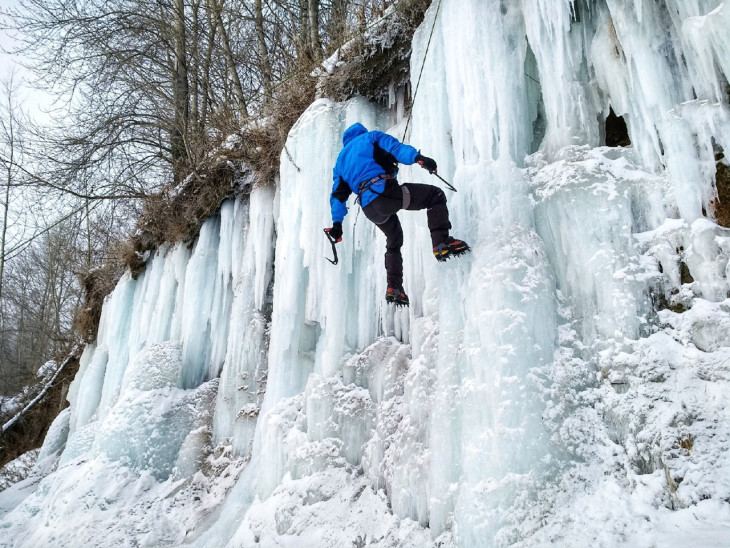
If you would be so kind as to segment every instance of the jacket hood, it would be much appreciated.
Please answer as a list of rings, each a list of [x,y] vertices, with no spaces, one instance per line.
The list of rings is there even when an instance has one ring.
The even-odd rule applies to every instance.
[[[348,143],[356,137],[369,131],[360,123],[355,123],[346,130],[343,135],[343,146],[347,145]]]

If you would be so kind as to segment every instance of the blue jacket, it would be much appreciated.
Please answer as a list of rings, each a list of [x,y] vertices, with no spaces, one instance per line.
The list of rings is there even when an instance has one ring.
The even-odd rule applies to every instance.
[[[413,164],[418,153],[414,147],[400,143],[397,139],[379,131],[368,131],[361,123],[355,123],[343,133],[343,146],[333,170],[333,185],[330,201],[333,222],[342,222],[347,212],[346,201],[352,192],[360,196],[360,203],[363,208],[374,200],[385,188],[385,180],[378,181],[360,194],[359,186],[377,176],[385,174],[393,175],[397,174],[397,163],[409,165]]]

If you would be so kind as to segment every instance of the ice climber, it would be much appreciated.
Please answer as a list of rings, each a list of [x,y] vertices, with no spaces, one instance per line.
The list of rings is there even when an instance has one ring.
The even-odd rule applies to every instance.
[[[409,306],[409,299],[403,288],[403,265],[401,252],[403,233],[397,213],[400,209],[415,210],[427,209],[427,217],[435,258],[441,262],[470,250],[465,242],[449,236],[450,225],[445,193],[434,185],[407,183],[400,185],[397,181],[398,163],[409,165],[417,163],[432,174],[437,172],[437,163],[432,159],[424,156],[417,150],[380,131],[368,131],[361,123],[355,123],[343,133],[343,146],[333,170],[333,185],[330,201],[333,226],[326,230],[334,243],[342,241],[342,222],[347,212],[346,201],[353,191],[356,195],[365,216],[379,227],[386,237],[385,267],[387,275],[386,301],[405,306]]]

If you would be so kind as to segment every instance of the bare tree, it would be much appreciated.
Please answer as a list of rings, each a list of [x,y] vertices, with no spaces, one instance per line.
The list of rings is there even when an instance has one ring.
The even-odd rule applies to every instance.
[[[2,85],[2,105],[0,105],[0,163],[3,173],[3,199],[2,222],[0,242],[0,389],[6,393],[8,389],[16,385],[11,380],[14,375],[9,371],[3,358],[7,351],[3,335],[6,329],[8,312],[3,293],[6,283],[6,252],[8,248],[9,238],[8,230],[9,226],[11,198],[14,188],[17,184],[18,170],[18,163],[22,163],[22,142],[18,134],[18,106],[15,101],[16,87],[14,73]]]
[[[46,164],[55,166],[51,179],[64,187],[78,190],[79,174],[84,172],[96,194],[121,193],[143,195],[150,187],[165,181],[165,169],[173,171],[186,162],[185,134],[189,126],[189,86],[186,18],[184,0],[161,0],[154,2],[139,0],[121,0],[112,4],[101,0],[19,0],[19,7],[12,12],[13,20],[22,37],[24,54],[33,62],[36,72],[46,86],[66,99],[67,103],[56,123],[58,130],[49,134],[43,145]]]
[[[272,70],[264,27],[264,21],[262,5],[262,0],[254,0],[254,18],[261,69],[264,92],[264,101],[267,106],[271,105],[272,97]]]
[[[79,244],[83,245],[82,217],[78,216],[68,220],[35,240],[24,253],[14,258],[6,267],[6,290],[3,298],[6,321],[1,332],[3,349],[0,360],[4,373],[15,371],[17,376],[33,374],[37,368],[49,359],[58,357],[67,351],[73,340],[71,329],[74,312],[79,302],[80,290],[74,273],[83,267],[85,260],[83,251]]]
[[[227,28],[222,17],[222,13],[225,0],[210,0],[210,6],[213,10],[213,14],[219,33],[228,71],[230,75],[238,104],[238,111],[244,120],[248,118],[247,102],[245,98],[244,90],[239,77],[236,63]]]
[[[309,33],[309,37],[310,49],[314,60],[320,60],[322,55],[322,46],[320,38],[320,25],[319,21],[320,11],[320,4],[319,0],[308,0]]]
[[[8,224],[10,208],[11,189],[16,186],[19,171],[18,165],[22,163],[22,142],[18,134],[18,106],[15,99],[16,91],[15,77],[12,73],[8,81],[2,82],[3,103],[0,109],[0,155],[0,164],[3,170],[3,200],[2,223],[0,239],[0,303],[2,302],[3,284],[6,259],[6,249],[8,241]],[[2,324],[2,314],[0,314],[0,329]]]
[[[327,33],[333,47],[337,47],[345,42],[347,37],[347,22],[348,0],[332,0],[330,16],[329,22],[327,26]]]
[[[174,19],[173,35],[174,53],[174,59],[171,64],[174,113],[174,120],[171,138],[171,149],[174,174],[177,180],[184,176],[181,163],[187,155],[185,149],[185,142],[189,124],[189,89],[187,59],[185,9],[184,0],[175,0],[173,15]]]

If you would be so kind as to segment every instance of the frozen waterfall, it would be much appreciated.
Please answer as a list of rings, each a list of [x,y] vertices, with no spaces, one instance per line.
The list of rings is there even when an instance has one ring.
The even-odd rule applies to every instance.
[[[290,130],[277,184],[224,203],[193,244],[161,248],[136,280],[127,273],[105,303],[96,343],[87,347],[69,394],[70,410],[60,414],[48,435],[34,476],[0,495],[2,545],[393,546],[649,546],[722,545],[730,535],[730,230],[715,223],[715,175],[730,150],[730,4],[716,0],[518,0],[439,0],[430,7],[412,42],[412,89],[424,65],[405,140],[439,162],[439,173],[459,189],[447,195],[454,234],[472,244],[472,254],[440,265],[432,257],[425,212],[403,212],[405,287],[412,307],[395,310],[385,304],[384,236],[350,203],[337,267],[323,260],[331,251],[321,229],[330,225],[331,172],[345,128],[356,121],[403,139],[406,123],[395,110],[358,96],[342,104],[319,98]],[[630,147],[604,147],[610,110],[626,122]],[[436,183],[423,169],[402,167],[400,182]]]

